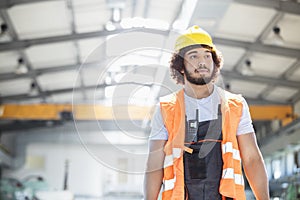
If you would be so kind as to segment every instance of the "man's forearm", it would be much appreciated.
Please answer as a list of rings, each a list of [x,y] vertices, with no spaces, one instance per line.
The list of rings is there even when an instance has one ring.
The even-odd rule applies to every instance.
[[[157,200],[161,188],[163,176],[163,169],[160,170],[152,171],[153,172],[148,172],[145,174],[144,191],[144,199],[147,200]]]
[[[164,153],[163,148],[166,142],[165,140],[153,140],[155,141],[150,141],[149,146],[149,154],[147,162],[145,175],[144,179],[144,199],[147,200],[157,200],[161,188],[163,177],[163,166],[165,154]]]
[[[261,158],[257,158],[257,159],[250,161],[252,162],[247,162],[243,164],[244,166],[244,170],[249,183],[255,196],[257,200],[269,200],[269,196],[268,179],[265,167],[264,166],[263,159]]]

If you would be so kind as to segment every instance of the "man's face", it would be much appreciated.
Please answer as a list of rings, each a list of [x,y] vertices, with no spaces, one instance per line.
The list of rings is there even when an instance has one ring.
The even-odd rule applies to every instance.
[[[184,74],[187,81],[193,84],[198,85],[204,85],[210,83],[214,77],[216,72],[215,69],[211,51],[209,49],[198,47],[200,48],[195,48],[188,51],[184,54]]]

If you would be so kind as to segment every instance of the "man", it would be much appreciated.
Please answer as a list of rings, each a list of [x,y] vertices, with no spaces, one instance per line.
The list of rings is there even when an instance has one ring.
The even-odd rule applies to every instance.
[[[170,65],[172,78],[183,85],[183,89],[171,95],[161,98],[159,107],[156,111],[152,120],[152,129],[149,142],[149,153],[144,188],[145,200],[156,200],[162,189],[162,199],[181,200],[185,199],[194,200],[215,200],[228,199],[245,200],[244,183],[241,166],[242,162],[244,171],[257,200],[269,200],[268,181],[263,159],[257,144],[247,103],[242,97],[225,91],[214,84],[222,65],[222,57],[215,47],[209,34],[197,26],[193,26],[177,38],[174,52]]]

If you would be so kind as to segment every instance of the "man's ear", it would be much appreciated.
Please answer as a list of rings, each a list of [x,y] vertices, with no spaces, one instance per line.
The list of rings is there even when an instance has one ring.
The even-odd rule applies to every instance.
[[[214,64],[214,75],[213,79],[216,80],[218,77],[220,73],[220,68],[217,68]]]
[[[180,73],[184,74],[184,67],[186,66],[183,66],[180,72]]]

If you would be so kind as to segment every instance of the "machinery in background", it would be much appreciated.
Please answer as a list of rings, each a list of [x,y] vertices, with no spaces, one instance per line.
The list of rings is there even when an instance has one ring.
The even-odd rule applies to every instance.
[[[273,198],[278,198],[286,200],[299,200],[300,198],[300,174],[298,174],[294,176],[283,177],[279,179],[274,180],[270,180],[269,186],[270,188],[270,196]]]
[[[48,185],[41,176],[29,176],[22,180],[23,181],[13,178],[2,178],[0,181],[0,199],[3,200],[33,200],[37,199],[34,194],[38,191],[49,190],[49,186]]]
[[[57,191],[50,188],[46,181],[40,176],[36,176],[32,175],[20,180],[18,180],[14,178],[2,178],[0,181],[0,200],[55,200],[70,200],[74,199],[74,198],[73,194],[69,191],[65,190],[61,190]]]

